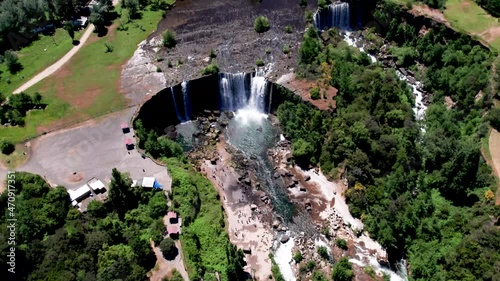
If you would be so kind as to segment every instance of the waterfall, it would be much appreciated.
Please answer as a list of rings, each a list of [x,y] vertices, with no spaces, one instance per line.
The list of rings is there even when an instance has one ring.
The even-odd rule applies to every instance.
[[[245,78],[246,74],[244,73],[228,74],[230,73],[220,73],[219,76],[219,81],[221,101],[221,109],[224,110],[235,111],[245,106],[247,102],[247,94],[248,90],[245,82]]]
[[[183,96],[184,110],[185,121],[190,120],[190,107],[191,107],[189,98],[188,93],[188,82],[184,81],[181,84]]]
[[[173,87],[170,87],[170,89],[171,93],[174,106],[177,118],[178,118],[179,122],[183,122],[183,120],[180,114],[179,113],[175,96],[175,92]]]
[[[349,4],[345,2],[338,2],[329,5],[322,9],[318,9],[314,15],[314,24],[317,29],[322,30],[320,29],[335,27],[344,30],[348,30],[350,27],[350,11]]]
[[[251,80],[251,93],[250,98],[248,104],[249,109],[252,109],[258,112],[264,112],[265,108],[265,98],[267,87],[267,81],[263,73],[256,72],[255,76]]]

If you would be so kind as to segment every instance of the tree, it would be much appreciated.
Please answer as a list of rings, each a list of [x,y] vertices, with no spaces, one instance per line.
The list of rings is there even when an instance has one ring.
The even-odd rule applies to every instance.
[[[9,96],[8,102],[9,106],[16,110],[17,110],[22,113],[24,113],[32,107],[32,103],[33,103],[31,96],[23,92],[21,92],[21,93]]]
[[[68,33],[68,34],[72,40],[73,41],[74,41],[75,31],[74,33],[74,28],[72,22],[68,21],[67,21],[64,26],[64,28]]]
[[[321,98],[319,86],[318,88],[317,86],[312,89],[311,89],[310,93],[311,99],[316,100],[320,99]]]
[[[112,178],[109,187],[109,201],[114,211],[116,211],[120,218],[123,218],[125,214],[128,210],[136,208],[138,204],[138,200],[134,193],[131,189],[132,181],[129,177],[125,175],[120,173],[116,168],[113,168],[112,173]]]
[[[302,45],[299,50],[300,62],[304,64],[309,64],[313,63],[316,59],[320,51],[320,45],[317,39],[317,33],[315,28],[314,27],[310,27],[306,33],[305,36],[304,41]]]
[[[292,149],[293,151],[293,155],[298,165],[305,167],[310,163],[314,155],[314,148],[311,143],[308,142],[303,139],[298,139],[297,141],[293,143]]]
[[[333,269],[332,276],[333,280],[338,281],[351,281],[354,276],[354,274],[352,270],[352,265],[345,256],[336,263]]]
[[[494,108],[496,109],[492,109],[487,115],[486,120],[489,121],[490,125],[498,131],[500,132],[500,108]]]
[[[254,28],[257,33],[263,33],[269,30],[270,28],[270,24],[268,18],[264,16],[259,16],[255,19],[254,24]]]
[[[177,43],[176,39],[176,35],[174,31],[167,29],[162,33],[163,39],[163,45],[168,48],[170,49],[175,47]]]
[[[36,105],[40,105],[42,99],[42,95],[38,92],[35,92],[35,93],[32,100]]]
[[[171,272],[171,276],[170,277],[166,277],[161,280],[163,281],[184,281],[184,280],[180,273],[175,269]]]
[[[135,255],[131,247],[127,245],[120,244],[109,246],[105,244],[101,250],[99,250],[98,259],[98,263],[97,280],[125,280],[130,275],[132,271],[131,264],[134,264]]]
[[[329,256],[328,249],[324,246],[319,246],[318,248],[317,246],[317,251],[320,257],[326,260],[330,257]]]
[[[108,6],[104,4],[99,2],[99,3],[92,6],[91,8],[91,12],[89,21],[93,24],[94,24],[98,33],[102,32],[105,28],[106,18],[108,11]]]
[[[140,5],[139,0],[124,0],[125,8],[128,8],[130,18],[133,19],[140,18]]]
[[[0,149],[1,153],[6,154],[4,155],[9,155],[14,152],[15,148],[14,144],[8,141],[4,140],[0,141]]]
[[[17,55],[15,52],[8,50],[4,52],[4,61],[6,65],[10,72],[11,73],[15,73],[21,70],[22,68],[21,63],[20,65],[19,60]]]
[[[178,249],[176,248],[174,240],[169,237],[160,242],[160,250],[162,251],[163,255],[166,259],[172,260],[173,259],[177,256],[178,252]]]

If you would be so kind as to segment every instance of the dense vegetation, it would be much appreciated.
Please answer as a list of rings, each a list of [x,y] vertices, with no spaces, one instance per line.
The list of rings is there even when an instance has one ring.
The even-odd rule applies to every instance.
[[[155,258],[150,246],[149,238],[158,243],[163,239],[164,226],[161,219],[167,210],[164,194],[130,187],[131,179],[113,169],[113,177],[109,192],[109,201],[104,204],[94,200],[89,206],[87,214],[69,206],[70,201],[66,189],[62,187],[50,188],[40,176],[24,173],[15,173],[15,210],[7,209],[8,192],[4,192],[0,197],[0,215],[2,219],[2,227],[0,235],[3,242],[0,247],[2,268],[6,273],[8,246],[6,242],[9,234],[6,224],[11,211],[16,215],[16,273],[11,280],[145,280],[147,271],[154,266]]]
[[[139,148],[145,148],[148,153],[154,154],[156,158],[161,158],[167,165],[172,181],[172,209],[178,211],[183,221],[182,235],[180,237],[184,257],[189,275],[192,280],[215,280],[215,272],[219,273],[222,280],[227,281],[240,280],[244,279],[243,270],[243,252],[231,244],[225,229],[224,213],[219,200],[219,194],[205,177],[193,170],[191,166],[182,155],[182,150],[178,144],[165,137],[159,137],[152,131],[147,131],[140,120],[135,120],[136,133],[139,139]]]
[[[38,107],[40,108],[45,105],[41,105],[42,96],[37,91],[31,96],[25,93],[21,93],[12,95],[8,98],[8,102],[4,103],[0,106],[0,123],[3,124],[8,123],[13,126],[17,125],[24,126],[24,118],[26,117],[26,113],[30,110],[35,109]],[[3,99],[0,95],[0,103],[3,102]]]
[[[477,3],[487,11],[487,12],[496,17],[500,17],[500,0],[476,0]]]
[[[370,62],[366,55],[342,43],[331,31],[321,37],[328,39],[322,43],[311,29],[306,33],[300,52],[300,75],[320,80],[327,75],[329,84],[339,89],[336,99],[337,109],[333,116],[300,103],[286,102],[279,106],[277,113],[286,134],[292,138],[295,159],[299,165],[319,164],[323,172],[334,178],[341,176],[347,179],[349,188],[346,194],[351,212],[362,219],[368,232],[387,249],[392,262],[404,257],[409,260],[413,280],[495,280],[500,277],[497,265],[500,261],[500,230],[494,225],[499,213],[493,202],[494,179],[480,152],[480,140],[489,130],[482,114],[491,107],[490,68],[493,54],[466,36],[462,36],[437,25],[423,35],[418,33],[421,27],[399,22],[401,17],[390,16],[388,3],[383,3],[374,14],[381,21],[388,20],[388,30],[382,35],[395,42],[393,53],[402,65],[413,70],[423,80],[426,90],[434,94],[424,121],[416,121],[412,109],[413,99],[408,86],[398,79],[394,71]],[[454,109],[447,109],[443,103],[446,96],[456,102]],[[483,94],[476,99],[479,89]]]

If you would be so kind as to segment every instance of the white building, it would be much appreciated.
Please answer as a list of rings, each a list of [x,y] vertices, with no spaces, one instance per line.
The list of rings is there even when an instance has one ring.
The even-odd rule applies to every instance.
[[[142,187],[152,188],[154,187],[155,179],[154,177],[144,177],[142,181]]]
[[[92,178],[88,183],[89,187],[90,186],[94,192],[98,193],[102,193],[106,191],[106,188],[103,182],[95,178]]]
[[[75,190],[68,190],[69,196],[70,194],[71,201],[76,201],[78,202],[84,199],[90,195],[91,191],[88,185],[86,184]]]

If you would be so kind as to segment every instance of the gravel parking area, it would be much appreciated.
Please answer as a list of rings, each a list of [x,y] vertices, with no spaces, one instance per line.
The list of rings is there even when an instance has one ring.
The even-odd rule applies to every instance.
[[[131,118],[137,107],[133,107],[128,109],[85,122],[73,128],[67,129],[42,136],[31,142],[31,158],[17,170],[40,174],[52,185],[62,185],[69,189],[76,189],[84,184],[93,177],[99,179],[108,186],[110,181],[112,168],[116,168],[121,172],[128,172],[132,179],[138,180],[145,176],[153,176],[165,188],[170,189],[171,181],[166,167],[158,165],[148,158],[144,158],[136,149],[126,150],[125,141],[128,137],[135,143],[132,129],[130,133],[124,134],[121,129],[121,124],[125,122],[130,124]]]

